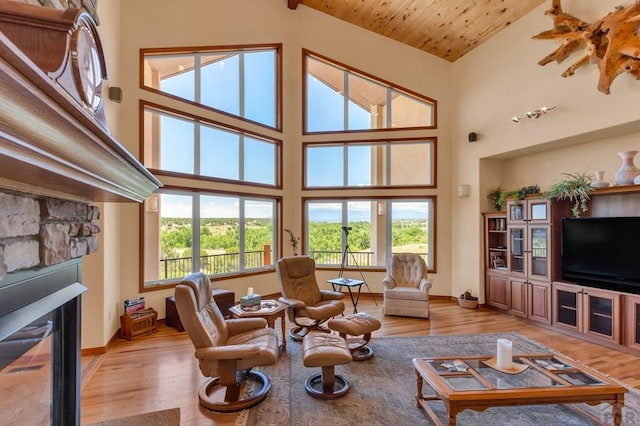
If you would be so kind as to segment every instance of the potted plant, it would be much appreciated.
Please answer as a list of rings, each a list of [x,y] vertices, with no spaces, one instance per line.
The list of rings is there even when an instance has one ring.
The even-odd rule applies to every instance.
[[[492,208],[496,211],[501,211],[503,206],[500,202],[500,198],[501,196],[502,190],[501,186],[490,188],[487,194],[487,198],[489,201]]]
[[[592,180],[591,177],[584,173],[580,174],[574,173],[564,173],[567,178],[551,186],[543,195],[547,198],[561,201],[567,199],[574,203],[572,210],[573,216],[577,218],[583,213],[588,212],[588,202],[590,199],[590,193],[595,189],[590,186]]]
[[[508,198],[515,198],[516,205],[522,200],[523,200],[527,194],[534,194],[540,192],[540,188],[536,185],[531,185],[533,186],[523,187],[519,190],[507,191],[502,191],[500,187],[491,190],[487,196],[491,201],[498,211],[502,210],[506,204]],[[492,201],[494,197],[496,202]],[[498,191],[498,192],[494,194],[494,191]]]

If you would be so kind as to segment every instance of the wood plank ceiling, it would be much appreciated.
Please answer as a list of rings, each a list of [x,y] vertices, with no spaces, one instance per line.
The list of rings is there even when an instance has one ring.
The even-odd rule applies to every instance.
[[[453,62],[541,4],[546,0],[287,0],[288,8],[295,9],[301,4],[416,48]]]

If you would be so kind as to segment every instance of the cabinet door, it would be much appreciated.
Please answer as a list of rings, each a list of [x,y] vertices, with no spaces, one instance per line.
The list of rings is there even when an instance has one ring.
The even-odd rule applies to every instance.
[[[551,303],[550,284],[547,282],[543,282],[529,281],[527,288],[527,316],[529,319],[549,324],[551,321]]]
[[[551,247],[551,238],[550,225],[530,224],[527,228],[527,241],[526,257],[527,274],[531,279],[538,280],[549,281],[551,272],[551,263],[550,259]]]
[[[620,344],[620,294],[603,290],[589,288],[583,290],[583,333],[589,336],[607,339]]]
[[[532,198],[534,199],[518,200],[511,200],[507,202],[507,212],[509,223],[527,222],[534,223],[550,223],[550,203],[548,199],[542,198]]]
[[[549,200],[545,199],[532,199],[526,201],[526,220],[530,223],[550,223],[550,204]]]
[[[509,313],[519,316],[526,317],[527,315],[527,283],[524,279],[514,278],[509,278],[509,301],[510,299]]]
[[[527,250],[525,237],[526,235],[526,225],[513,225],[508,228],[509,242],[508,271],[509,275],[514,275],[522,277],[526,276],[527,271],[526,262]]]
[[[553,325],[577,332],[582,331],[580,330],[582,294],[581,287],[564,284],[554,282],[552,286],[553,296],[553,306],[552,319]]]
[[[524,223],[526,219],[526,213],[527,211],[525,207],[525,202],[523,201],[509,200],[511,201],[507,201],[506,208],[507,209],[508,221],[510,223],[516,223],[520,222]]]
[[[505,310],[508,310],[508,292],[507,279],[505,275],[499,275],[487,274],[487,304],[494,307]]]
[[[625,295],[625,322],[624,320],[626,334],[625,343],[628,347],[635,349],[640,350],[640,296],[630,295]]]

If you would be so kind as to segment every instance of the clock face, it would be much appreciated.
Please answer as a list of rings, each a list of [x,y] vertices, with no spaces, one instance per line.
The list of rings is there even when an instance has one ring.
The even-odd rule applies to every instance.
[[[72,37],[72,64],[74,79],[83,101],[88,108],[95,111],[102,101],[102,88],[103,74],[98,51],[92,32],[87,27],[80,25],[74,33]]]

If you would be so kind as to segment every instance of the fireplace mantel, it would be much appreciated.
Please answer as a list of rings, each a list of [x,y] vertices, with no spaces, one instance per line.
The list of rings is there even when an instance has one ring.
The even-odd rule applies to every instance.
[[[17,48],[4,34],[0,32],[0,188],[67,199],[91,201],[132,201],[141,202],[160,186],[160,182],[97,121],[73,98]]]

